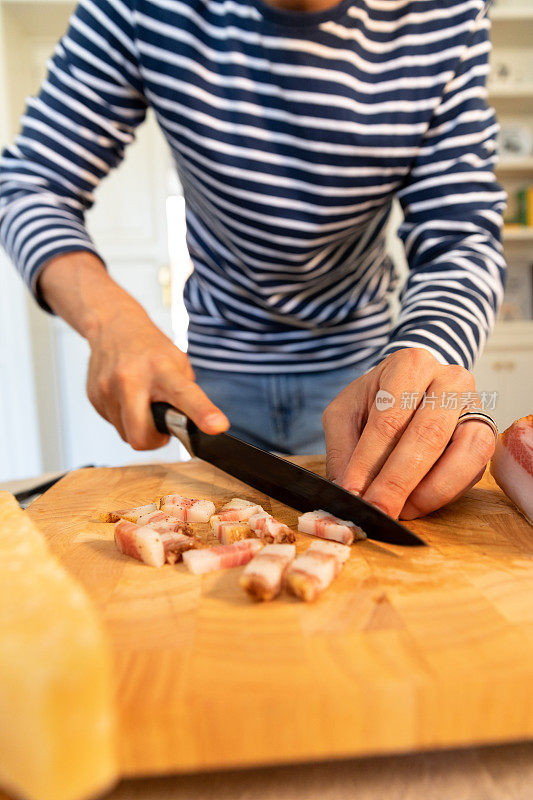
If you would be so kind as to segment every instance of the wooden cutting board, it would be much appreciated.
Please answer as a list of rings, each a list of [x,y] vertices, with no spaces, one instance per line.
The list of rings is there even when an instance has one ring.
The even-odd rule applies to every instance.
[[[425,548],[399,548],[368,541],[356,544],[340,577],[318,602],[308,606],[286,595],[269,604],[252,603],[238,586],[239,568],[202,577],[189,574],[182,565],[153,570],[116,552],[112,526],[96,522],[98,512],[142,504],[172,491],[221,503],[235,496],[257,501],[278,518],[295,527],[297,513],[265,497],[200,460],[183,464],[87,469],[72,473],[30,506],[29,512],[69,571],[83,583],[104,618],[115,655],[121,772],[128,776],[311,760],[530,738],[533,734],[533,528],[516,512],[489,476],[452,507],[410,525],[430,545]],[[298,458],[304,465],[323,473],[322,459]],[[311,539],[299,534],[298,549],[305,548]]]

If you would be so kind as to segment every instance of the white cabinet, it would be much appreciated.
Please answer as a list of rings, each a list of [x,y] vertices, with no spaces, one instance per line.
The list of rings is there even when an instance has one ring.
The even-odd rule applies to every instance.
[[[476,384],[479,391],[497,392],[497,399],[495,409],[489,412],[495,418],[500,430],[506,429],[516,418],[533,413],[533,322],[516,323],[499,323],[475,370]]]
[[[6,257],[0,252],[0,461],[0,481],[4,481],[39,474],[42,470],[35,388],[31,360],[31,345],[28,334],[28,322],[24,290]]]

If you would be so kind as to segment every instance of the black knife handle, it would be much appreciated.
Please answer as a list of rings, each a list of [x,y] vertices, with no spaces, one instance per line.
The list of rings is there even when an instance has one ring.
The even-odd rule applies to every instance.
[[[195,434],[198,430],[196,426],[187,416],[171,405],[165,402],[155,402],[150,405],[155,425],[158,431],[163,434],[175,436],[184,446],[190,455],[196,455],[195,442]]]
[[[169,410],[176,410],[169,404],[165,402],[152,402],[151,408],[155,426],[160,433],[168,435],[172,432],[168,428],[166,420],[166,412]]]

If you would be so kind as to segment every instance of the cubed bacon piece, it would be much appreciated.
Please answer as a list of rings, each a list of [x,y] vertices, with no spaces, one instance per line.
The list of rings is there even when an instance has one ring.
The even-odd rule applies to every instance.
[[[243,509],[253,507],[258,505],[254,503],[240,498],[233,498],[222,506],[222,510]]]
[[[264,511],[250,517],[248,521],[251,528],[258,538],[267,543],[282,543],[286,542],[290,543],[295,541],[295,534],[289,527],[278,521],[271,515]]]
[[[220,545],[203,549],[191,550],[183,554],[183,560],[189,570],[195,574],[202,574],[218,570],[241,566],[248,563],[263,546],[259,539],[245,539],[230,545]]]
[[[194,538],[179,531],[159,531],[153,527],[143,526],[121,519],[115,526],[115,541],[119,551],[151,566],[160,567],[165,563],[173,564],[181,558],[182,553],[195,547],[196,543]]]
[[[344,563],[348,560],[351,552],[350,547],[341,543],[330,541],[318,540],[312,542],[309,546],[307,550],[308,553],[323,553],[334,556],[339,563],[338,570],[339,571]]]
[[[189,525],[183,522],[174,516],[158,510],[140,517],[137,521],[137,525],[153,528],[160,533],[167,533],[178,532],[192,536],[192,531]]]
[[[305,553],[298,556],[290,565],[285,574],[285,582],[289,591],[299,598],[307,602],[313,601],[329,586],[340,571],[350,552],[349,546],[331,542],[322,541],[312,543]]]
[[[228,522],[239,523],[246,523],[252,515],[259,513],[263,511],[262,507],[257,505],[250,505],[242,508],[222,509],[218,514],[214,514],[209,521],[215,535],[219,537],[219,526],[224,523]]]
[[[215,509],[214,503],[208,500],[201,500],[189,498],[185,498],[179,495],[167,495],[161,499],[160,506],[160,510],[171,515],[176,517],[184,522],[207,522],[214,513]]]
[[[184,552],[194,549],[196,546],[196,541],[193,537],[180,532],[172,532],[169,531],[160,533],[161,540],[163,544],[165,560],[167,564],[173,564],[181,560]]]
[[[124,512],[110,511],[104,512],[98,512],[97,517],[98,521],[104,523],[113,523],[117,522],[120,518],[120,514]]]
[[[246,566],[240,580],[240,584],[250,596],[262,601],[269,601],[278,595],[281,589],[283,575],[286,569],[295,556],[295,544],[271,544],[265,546]]]
[[[173,564],[181,560],[182,553],[190,549],[194,549],[196,542],[192,535],[192,531],[190,526],[173,516],[161,511],[156,511],[140,517],[137,524],[145,527],[152,528],[160,534],[163,545],[166,563]]]
[[[149,513],[157,510],[156,502],[142,506],[130,509],[121,510],[110,512],[106,512],[99,514],[99,520],[108,523],[115,523],[121,519],[125,519],[131,522],[136,523],[140,517]]]
[[[218,534],[218,525],[224,522],[243,522],[248,521],[250,517],[263,511],[261,506],[254,504],[249,504],[245,501],[239,501],[247,504],[242,506],[238,505],[227,507],[231,504],[226,504],[218,514],[214,514],[210,519],[210,523],[216,536]],[[235,504],[235,500],[230,502]]]
[[[351,545],[355,539],[360,540],[365,539],[366,535],[362,529],[351,522],[337,518],[325,511],[321,510],[311,512],[307,512],[298,518],[298,531],[325,539],[335,541],[347,545]]]
[[[216,534],[222,545],[228,545],[251,537],[252,533],[249,525],[245,522],[241,523],[237,522],[222,522],[217,525]]]
[[[141,527],[127,520],[121,520],[115,524],[114,536],[116,545],[120,552],[154,567],[162,567],[165,562],[165,554],[162,539],[160,534],[152,528]]]

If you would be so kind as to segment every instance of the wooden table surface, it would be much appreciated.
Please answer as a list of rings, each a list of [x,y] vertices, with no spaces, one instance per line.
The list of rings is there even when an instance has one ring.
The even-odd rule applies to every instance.
[[[356,800],[474,800],[530,800],[533,796],[533,743],[499,746],[411,755],[360,759],[338,762],[222,772],[151,779],[124,780],[102,800]]]
[[[235,770],[122,781],[102,800],[205,800],[213,798],[220,800],[338,800],[355,797],[359,800],[473,800],[530,800],[533,796],[533,743],[519,743],[434,752],[361,758],[341,761]],[[6,797],[0,793],[0,800]]]
[[[467,800],[530,800],[533,796],[533,744],[519,744],[409,755],[359,759],[337,762],[243,770],[121,781],[114,790],[97,800],[356,800]],[[5,794],[0,789],[0,800],[18,800]]]

